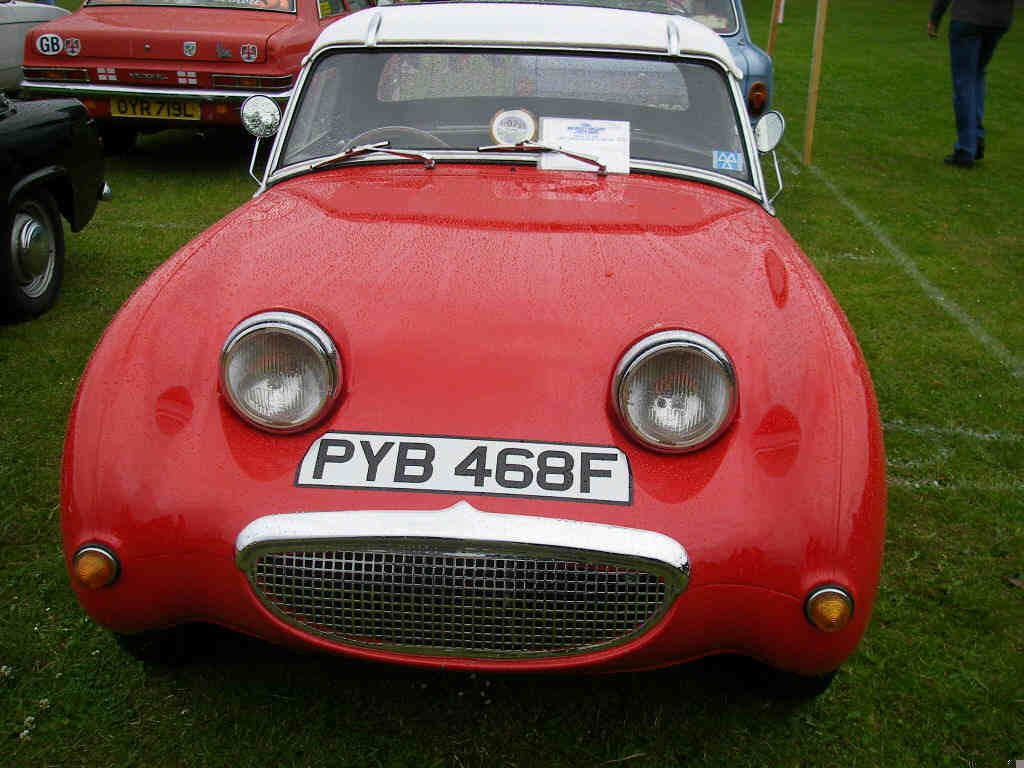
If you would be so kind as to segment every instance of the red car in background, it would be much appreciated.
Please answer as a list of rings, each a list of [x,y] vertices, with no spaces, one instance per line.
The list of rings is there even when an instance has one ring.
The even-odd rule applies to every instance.
[[[138,133],[183,126],[238,125],[240,103],[254,93],[268,94],[283,104],[290,94],[302,59],[323,27],[345,13],[367,6],[367,0],[88,0],[77,12],[34,28],[25,38],[23,90],[27,95],[40,97],[69,96],[81,99],[99,122],[109,152],[130,148]]]

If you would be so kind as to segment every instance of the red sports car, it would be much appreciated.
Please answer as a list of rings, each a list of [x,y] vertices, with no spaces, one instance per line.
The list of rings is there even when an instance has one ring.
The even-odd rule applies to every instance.
[[[480,670],[639,670],[726,652],[752,656],[818,690],[854,650],[869,621],[882,555],[885,501],[884,451],[870,378],[850,327],[821,278],[775,218],[759,160],[781,137],[782,117],[770,112],[752,130],[733,62],[723,41],[705,27],[679,17],[590,7],[462,4],[376,8],[353,14],[327,28],[313,48],[282,119],[272,99],[256,97],[242,108],[247,127],[274,140],[257,195],[183,248],[146,281],[109,325],[83,377],[67,431],[62,484],[63,541],[74,590],[92,618],[123,637],[208,621],[279,643],[385,661]]]
[[[283,104],[290,95],[301,61],[322,29],[343,14],[368,5],[367,0],[87,0],[77,12],[33,28],[25,37],[22,89],[31,96],[72,96],[83,100],[92,115],[100,121],[108,148],[115,150],[130,147],[138,132],[193,125],[238,125],[241,101],[255,93],[270,94]]]

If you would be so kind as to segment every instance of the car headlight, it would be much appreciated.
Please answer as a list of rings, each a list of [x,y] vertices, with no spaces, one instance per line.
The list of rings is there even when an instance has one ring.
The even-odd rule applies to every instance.
[[[679,453],[695,450],[713,441],[727,428],[736,412],[738,395],[734,366],[726,353],[716,344],[702,335],[685,331],[668,331],[652,334],[633,345],[618,362],[612,382],[612,397],[615,409],[624,427],[639,443],[657,451]]]
[[[335,345],[329,335],[315,323],[302,316],[286,312],[264,312],[248,318],[237,325],[229,334],[223,346],[220,361],[220,389],[241,417],[255,426],[274,432],[294,432],[313,425],[325,416],[341,391],[342,369]]]

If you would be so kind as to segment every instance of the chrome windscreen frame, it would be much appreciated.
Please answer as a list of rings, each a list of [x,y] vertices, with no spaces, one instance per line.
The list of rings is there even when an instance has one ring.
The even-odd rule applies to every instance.
[[[706,170],[656,161],[630,160],[630,170],[693,180],[733,191],[759,202],[768,213],[774,215],[775,211],[767,191],[740,81],[719,60],[697,55],[688,55],[689,59],[706,61],[724,70],[731,91],[744,146],[746,159],[750,166],[753,183],[748,183]],[[322,158],[279,167],[281,155],[299,99],[290,97],[285,108],[279,129],[268,157],[262,181],[254,196],[258,196],[272,185],[309,172]],[[510,162],[537,163],[538,154],[533,152],[503,154],[501,159],[473,151],[456,150],[427,150],[427,154],[437,161],[506,164]],[[623,55],[680,58],[685,55],[669,50],[655,53],[640,50],[572,49],[576,52],[604,55]],[[380,155],[368,155],[345,161],[345,165],[418,162]],[[292,92],[295,96],[302,93],[311,68],[312,56],[306,56]],[[353,44],[338,44],[326,47],[316,52],[316,58],[339,51],[359,49],[366,46]],[[378,46],[400,48],[465,48],[465,45],[430,45]],[[510,47],[474,45],[473,48],[500,50]],[[538,47],[532,50],[563,52],[567,50]]]
[[[630,171],[696,181],[735,192],[761,203],[769,212],[773,212],[761,188],[723,175],[691,167],[653,161],[633,160],[630,164]],[[502,153],[500,157],[477,152],[436,149],[428,149],[423,152],[439,163],[451,162],[500,165],[507,165],[511,163],[533,166],[537,165],[539,154],[535,152],[514,152]],[[406,164],[423,165],[423,161],[418,159],[402,159],[386,153],[378,153],[351,158],[333,167],[387,164]],[[260,190],[308,172],[323,160],[319,158],[287,166],[266,177]],[[759,164],[755,169],[755,177],[760,175]]]
[[[464,500],[448,508],[434,511],[383,510],[289,513],[258,518],[245,527],[235,539],[235,564],[246,576],[262,605],[282,622],[301,631],[343,645],[428,657],[451,657],[510,660],[574,656],[626,644],[647,633],[660,622],[689,583],[690,563],[684,547],[668,536],[653,531],[578,521],[481,512]],[[665,597],[660,608],[631,633],[600,644],[557,651],[522,652],[514,655],[496,652],[459,650],[364,641],[327,632],[300,623],[281,610],[252,583],[255,566],[263,555],[298,550],[309,551],[327,547],[352,548],[369,551],[399,548],[404,552],[458,557],[489,556],[530,556],[645,570],[664,579]]]

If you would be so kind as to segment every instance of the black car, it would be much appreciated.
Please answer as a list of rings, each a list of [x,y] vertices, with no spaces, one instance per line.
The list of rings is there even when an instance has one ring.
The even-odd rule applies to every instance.
[[[73,233],[80,231],[92,218],[99,199],[109,195],[103,176],[103,157],[97,126],[78,100],[13,101],[0,95],[0,189],[5,205],[0,243],[0,279],[1,313],[7,320],[27,318],[42,313],[53,304],[63,275],[64,257],[64,235],[61,215],[67,220]]]

